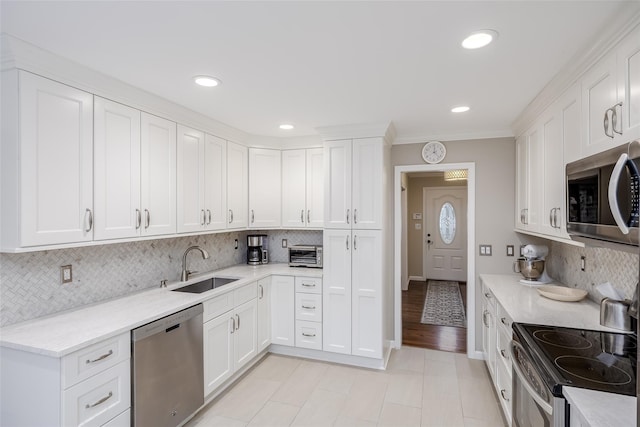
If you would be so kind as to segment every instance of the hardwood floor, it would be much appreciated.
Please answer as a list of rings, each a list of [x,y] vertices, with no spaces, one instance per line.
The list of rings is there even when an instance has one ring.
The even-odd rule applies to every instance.
[[[418,347],[460,353],[466,353],[466,337],[467,329],[465,328],[424,324],[420,323],[427,289],[427,282],[419,281],[411,281],[407,291],[402,291],[402,320],[403,324],[402,337],[403,344]],[[466,311],[467,304],[466,299],[466,283],[460,283],[460,289],[462,296],[464,306]]]

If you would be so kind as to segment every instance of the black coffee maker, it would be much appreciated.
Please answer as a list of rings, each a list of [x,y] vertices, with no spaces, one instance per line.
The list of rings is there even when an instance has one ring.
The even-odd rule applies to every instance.
[[[247,264],[252,265],[259,265],[268,263],[268,252],[266,247],[267,241],[267,235],[247,235]]]

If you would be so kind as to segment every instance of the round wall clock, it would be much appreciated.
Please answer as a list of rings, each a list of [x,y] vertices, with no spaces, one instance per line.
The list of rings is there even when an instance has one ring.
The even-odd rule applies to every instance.
[[[426,143],[422,150],[422,156],[425,162],[432,164],[440,163],[444,158],[446,154],[446,148],[441,142],[437,141],[431,141]]]

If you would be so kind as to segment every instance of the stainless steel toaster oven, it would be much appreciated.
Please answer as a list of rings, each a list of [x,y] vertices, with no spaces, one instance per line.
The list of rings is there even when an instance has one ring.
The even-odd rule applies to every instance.
[[[323,262],[323,250],[322,246],[306,245],[295,245],[289,247],[289,266],[294,267],[301,267],[322,268]]]

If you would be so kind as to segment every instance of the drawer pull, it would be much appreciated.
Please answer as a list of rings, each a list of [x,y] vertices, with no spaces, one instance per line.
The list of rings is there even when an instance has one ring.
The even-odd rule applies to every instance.
[[[302,335],[306,337],[314,337],[317,335],[315,334],[308,334],[303,332]]]
[[[501,389],[500,392],[501,396],[503,399],[504,400],[508,402],[510,400],[504,395],[506,395],[506,391],[505,389]]]
[[[488,293],[484,293],[485,297],[487,298],[491,298],[492,296],[491,294],[487,292]]]
[[[109,399],[113,396],[113,392],[109,392],[109,394],[96,402],[92,404],[87,404],[85,405],[85,409],[88,409],[93,408],[103,403]]]
[[[316,309],[316,307],[314,306],[308,306],[302,305],[302,308],[305,309]]]
[[[108,353],[104,354],[101,356],[93,360],[89,360],[89,359],[86,360],[86,364],[89,364],[97,362],[102,360],[112,355],[113,355],[113,350],[109,350]]]
[[[509,323],[507,322],[505,317],[501,317],[501,323],[505,325],[505,326],[509,326]]]
[[[509,359],[504,349],[502,349],[501,348],[500,353],[504,359],[508,360]]]
[[[314,287],[316,286],[315,283],[308,284],[306,283],[302,283],[302,286],[307,287]]]

